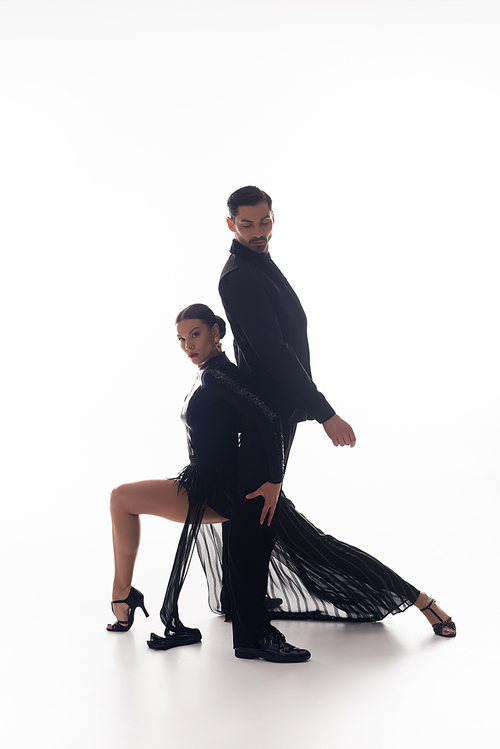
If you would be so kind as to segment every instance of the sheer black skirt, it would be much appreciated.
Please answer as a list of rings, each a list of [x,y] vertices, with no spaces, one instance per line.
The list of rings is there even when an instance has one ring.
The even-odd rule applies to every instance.
[[[267,595],[272,599],[281,598],[283,602],[272,610],[272,619],[300,619],[367,622],[380,620],[391,614],[402,612],[415,603],[420,591],[401,578],[398,574],[374,557],[359,549],[322,532],[297,511],[291,501],[282,493],[277,538],[270,560]],[[203,526],[197,540],[197,550],[207,578],[210,608],[216,613],[225,613],[221,605],[222,577],[222,532],[220,524]]]
[[[402,612],[415,603],[420,591],[377,559],[363,551],[322,532],[297,511],[291,501],[281,493],[277,538],[270,560],[267,594],[272,599],[282,599],[282,603],[272,610],[272,619],[301,619],[363,622],[378,621],[390,614]],[[222,602],[228,600],[223,564],[222,524],[200,525],[207,504],[225,517],[229,516],[232,492],[237,491],[234,470],[228,471],[228,466],[189,466],[178,476],[179,484],[188,490],[190,510],[180,540],[160,616],[166,628],[164,639],[153,635],[148,645],[159,650],[201,640],[201,632],[185,627],[179,619],[178,599],[193,552],[195,544],[207,578],[210,608],[217,614],[228,613]]]

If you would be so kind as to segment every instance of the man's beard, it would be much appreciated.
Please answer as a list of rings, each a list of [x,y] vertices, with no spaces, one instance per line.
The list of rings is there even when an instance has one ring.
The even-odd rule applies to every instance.
[[[248,246],[252,251],[257,252],[264,252],[268,245],[268,239],[264,237],[260,237],[252,239],[248,242]],[[256,242],[262,243],[257,245],[256,246]]]

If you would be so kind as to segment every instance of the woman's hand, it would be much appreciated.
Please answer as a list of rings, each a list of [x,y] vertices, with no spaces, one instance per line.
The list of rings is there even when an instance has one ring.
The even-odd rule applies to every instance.
[[[264,504],[260,520],[260,525],[264,524],[267,515],[267,526],[270,526],[273,518],[280,493],[282,484],[273,484],[266,481],[261,487],[251,494],[246,495],[247,500],[259,497],[264,497]]]

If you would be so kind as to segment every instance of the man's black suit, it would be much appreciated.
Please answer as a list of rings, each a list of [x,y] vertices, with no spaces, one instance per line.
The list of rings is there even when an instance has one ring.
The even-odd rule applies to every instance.
[[[235,353],[238,367],[249,383],[280,415],[284,425],[310,419],[323,423],[336,413],[316,387],[311,377],[306,315],[295,292],[268,254],[254,252],[234,240],[232,244],[230,257],[222,271],[219,289],[227,317],[232,329],[235,341]]]
[[[236,362],[249,388],[261,396],[282,418],[286,460],[291,447],[297,422],[312,418],[322,423],[336,413],[316,387],[311,377],[306,315],[295,292],[267,253],[254,253],[234,239],[230,257],[221,274],[219,289],[226,314],[234,335]],[[241,496],[234,504],[230,523],[224,524],[225,543],[233,596],[233,634],[235,647],[250,645],[270,630],[270,615],[264,604],[270,555],[275,541],[279,514],[279,503],[271,527],[259,524],[262,502],[244,499],[244,495],[252,492],[268,480],[265,470],[266,463],[260,436],[252,422],[244,422],[242,428],[239,468]]]

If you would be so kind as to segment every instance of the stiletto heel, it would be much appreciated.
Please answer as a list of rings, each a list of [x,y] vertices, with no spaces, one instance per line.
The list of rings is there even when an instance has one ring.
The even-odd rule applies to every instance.
[[[145,617],[150,617],[144,605],[144,595],[138,590],[133,587],[131,587],[130,593],[126,599],[120,600],[115,600],[111,602],[111,607],[113,612],[113,604],[123,603],[128,605],[130,610],[128,621],[122,621],[118,620],[107,628],[107,631],[118,632],[126,632],[132,627],[134,620],[135,609],[140,608],[143,610]]]
[[[435,599],[431,599],[428,605],[420,609],[420,611],[430,610],[432,614],[437,617],[440,621],[432,625],[435,634],[442,637],[448,638],[452,638],[456,636],[456,626],[452,619],[443,620],[431,606],[436,603]],[[447,628],[452,631],[448,634],[443,634],[443,629]]]

